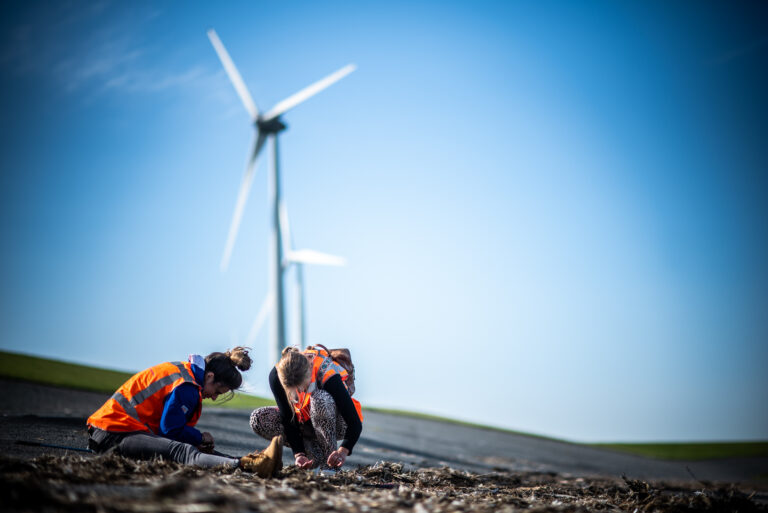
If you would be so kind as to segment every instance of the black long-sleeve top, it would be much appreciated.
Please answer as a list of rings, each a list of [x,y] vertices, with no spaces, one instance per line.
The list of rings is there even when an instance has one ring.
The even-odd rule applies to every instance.
[[[354,404],[342,380],[340,375],[336,374],[329,378],[322,386],[317,382],[319,388],[329,393],[334,400],[338,412],[344,420],[347,426],[344,440],[342,441],[341,446],[346,448],[351,455],[354,446],[358,440],[362,430],[362,425]],[[281,415],[285,433],[288,441],[293,450],[294,454],[305,452],[305,449],[298,422],[293,409],[279,380],[276,369],[273,368],[269,376],[269,383]]]

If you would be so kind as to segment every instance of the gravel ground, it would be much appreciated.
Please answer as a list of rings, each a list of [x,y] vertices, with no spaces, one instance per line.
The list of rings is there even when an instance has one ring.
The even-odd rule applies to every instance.
[[[304,513],[308,511],[448,513],[456,512],[573,511],[616,511],[627,512],[650,511],[768,511],[768,507],[756,501],[754,495],[731,486],[653,484],[629,479],[579,478],[532,472],[475,474],[446,467],[408,471],[400,464],[383,462],[326,476],[289,467],[276,478],[263,480],[238,470],[225,469],[201,470],[161,461],[137,462],[112,455],[95,457],[68,456],[58,457],[49,455],[30,460],[10,460],[0,457],[0,494],[4,499],[3,511],[135,512],[257,512]]]
[[[289,511],[324,510],[401,512],[506,511],[766,511],[768,464],[765,457],[697,462],[664,462],[578,445],[432,421],[367,412],[362,437],[343,472],[328,476],[294,468],[289,454],[285,454],[285,468],[277,479],[261,480],[243,471],[201,470],[161,461],[137,462],[114,456],[101,456],[61,449],[17,445],[18,440],[85,448],[84,419],[106,399],[106,394],[84,392],[0,379],[4,392],[0,398],[0,463],[0,511]],[[247,425],[248,412],[206,407],[198,427],[214,433],[219,451],[238,456],[266,446],[266,442],[254,436]]]

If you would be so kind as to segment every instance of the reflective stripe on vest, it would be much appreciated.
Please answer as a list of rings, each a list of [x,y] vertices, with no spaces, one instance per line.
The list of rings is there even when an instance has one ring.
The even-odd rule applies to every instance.
[[[202,387],[194,380],[190,362],[171,362],[157,365],[134,375],[120,387],[105,404],[88,419],[88,424],[107,431],[151,431],[157,435],[165,399],[176,387],[184,383],[193,383],[197,388],[201,398],[197,408],[186,425],[194,426],[199,418],[202,399]],[[136,389],[137,384],[142,387]]]

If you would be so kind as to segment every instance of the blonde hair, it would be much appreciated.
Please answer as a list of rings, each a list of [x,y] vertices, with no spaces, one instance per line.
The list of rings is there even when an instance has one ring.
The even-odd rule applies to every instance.
[[[279,379],[284,389],[297,387],[307,381],[311,376],[311,367],[307,358],[297,347],[292,346],[284,349],[280,360],[276,366]]]

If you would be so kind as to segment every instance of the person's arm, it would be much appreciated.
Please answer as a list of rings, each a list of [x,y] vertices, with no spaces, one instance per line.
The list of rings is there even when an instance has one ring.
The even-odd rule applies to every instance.
[[[360,436],[362,429],[362,424],[358,415],[354,404],[339,374],[336,374],[329,378],[325,383],[322,388],[332,396],[336,405],[337,411],[345,421],[347,426],[344,440],[342,441],[341,446],[347,449],[350,455],[353,448]]]
[[[200,399],[198,388],[190,383],[185,383],[178,386],[170,393],[166,399],[160,422],[159,435],[163,437],[197,446],[202,443],[202,435],[200,431],[192,427],[186,425],[189,419],[199,405]]]
[[[290,404],[277,374],[276,368],[273,368],[269,376],[269,384],[280,412],[286,437],[295,455],[299,453],[304,453],[305,449],[304,445],[295,416],[292,405]]]

